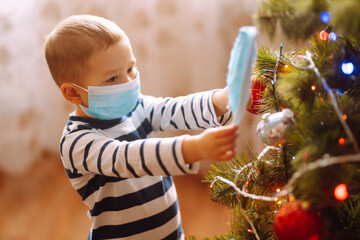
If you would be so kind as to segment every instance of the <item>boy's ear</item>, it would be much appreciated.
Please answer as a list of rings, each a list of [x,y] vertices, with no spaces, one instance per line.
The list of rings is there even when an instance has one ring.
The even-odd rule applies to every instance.
[[[74,104],[81,104],[81,98],[77,91],[76,87],[72,84],[68,82],[64,82],[60,87],[61,92],[65,99]]]

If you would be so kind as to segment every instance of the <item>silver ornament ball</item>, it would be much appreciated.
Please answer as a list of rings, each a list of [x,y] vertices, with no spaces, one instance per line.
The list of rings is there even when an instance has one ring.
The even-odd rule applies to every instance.
[[[263,114],[261,122],[257,125],[257,134],[260,140],[269,146],[275,146],[280,147],[286,143],[286,139],[285,135],[286,131],[292,127],[294,123],[293,116],[294,118],[294,113],[289,109],[284,109],[280,112],[277,112],[272,114],[268,113]]]

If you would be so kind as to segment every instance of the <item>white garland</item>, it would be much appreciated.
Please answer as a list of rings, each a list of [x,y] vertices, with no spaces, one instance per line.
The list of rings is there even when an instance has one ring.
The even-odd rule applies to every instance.
[[[323,158],[319,159],[314,162],[305,164],[296,172],[292,176],[286,185],[282,189],[281,191],[277,193],[274,197],[271,197],[253,194],[248,193],[239,189],[236,185],[235,181],[231,181],[225,178],[220,176],[216,176],[211,184],[212,186],[219,180],[226,183],[230,186],[240,195],[256,200],[271,201],[275,201],[277,198],[285,196],[291,193],[294,189],[296,181],[303,175],[308,172],[316,169],[328,167],[333,165],[349,163],[355,163],[360,162],[360,154],[353,154],[338,156],[330,157],[327,153]],[[242,171],[249,167],[250,167],[255,163],[250,163],[241,168]],[[239,170],[232,170],[237,172],[241,170]]]

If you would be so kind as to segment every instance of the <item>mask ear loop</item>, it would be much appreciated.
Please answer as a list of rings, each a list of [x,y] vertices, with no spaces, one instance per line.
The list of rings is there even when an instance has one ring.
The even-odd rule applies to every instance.
[[[87,112],[88,108],[87,108],[81,104],[79,104],[80,107],[87,116],[91,117],[93,116],[90,116]],[[88,89],[86,89],[74,83],[72,83],[73,85],[87,92],[89,92]]]
[[[74,83],[72,83],[73,85],[87,92],[89,92],[88,89],[86,89]]]

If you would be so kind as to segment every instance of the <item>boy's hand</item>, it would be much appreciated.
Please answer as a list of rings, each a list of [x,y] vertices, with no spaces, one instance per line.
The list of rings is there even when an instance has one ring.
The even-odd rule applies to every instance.
[[[216,114],[218,117],[228,112],[227,105],[228,107],[228,87],[226,87],[223,89],[215,91],[212,97],[212,100]]]
[[[202,160],[225,161],[230,160],[235,156],[235,143],[237,136],[236,132],[238,128],[232,124],[228,126],[208,129],[203,132],[199,135],[191,136],[185,138],[183,142],[182,149],[183,155],[186,163],[188,164],[196,162]]]

